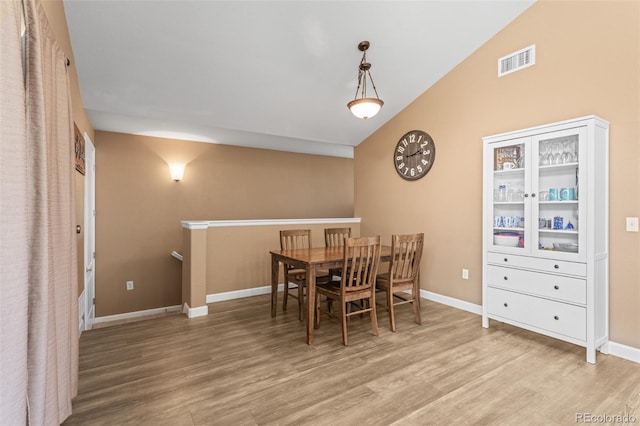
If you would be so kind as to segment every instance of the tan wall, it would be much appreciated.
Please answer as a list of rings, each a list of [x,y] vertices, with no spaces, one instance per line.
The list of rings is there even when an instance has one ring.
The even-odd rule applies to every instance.
[[[610,121],[610,339],[615,342],[640,348],[640,234],[625,232],[625,217],[640,215],[640,2],[558,2],[540,1],[534,5],[355,149],[355,215],[362,218],[362,233],[380,232],[387,240],[392,233],[425,231],[426,241],[421,277],[422,287],[426,290],[481,305],[482,136],[593,114]],[[436,162],[427,176],[416,182],[407,182],[398,177],[392,165],[392,151],[399,138],[410,129],[423,129],[435,139]],[[536,65],[502,78],[497,78],[497,61],[500,57],[536,43]],[[461,268],[470,269],[470,280],[461,280]]]
[[[94,141],[96,146],[96,227],[96,302],[97,317],[181,304],[181,263],[170,256],[172,250],[182,250],[182,220],[261,219],[280,218],[353,217],[353,160],[347,159],[139,136],[97,131]],[[177,183],[170,179],[168,162],[187,162],[184,179]],[[126,280],[134,280],[135,290],[125,291]],[[253,287],[267,285],[269,281],[253,283]]]
[[[353,237],[360,236],[360,223],[333,223],[331,224],[309,224],[278,226],[214,227],[207,230],[207,294],[211,294],[270,285],[271,281],[271,259],[268,251],[275,250],[280,250],[279,231],[287,229],[310,229],[313,247],[321,247],[325,245],[323,228],[351,227]],[[280,271],[280,283],[282,283],[282,271]]]
[[[87,133],[93,140],[94,136],[94,131],[85,111],[80,91],[78,80],[75,60],[71,44],[63,3],[61,0],[44,0],[42,5],[50,25],[56,37],[56,41],[70,60],[70,66],[68,66],[73,119],[82,133]],[[75,187],[76,197],[76,218],[77,224],[83,225],[84,217],[84,176],[76,171],[76,183]],[[84,289],[84,226],[82,226],[82,232],[77,234],[78,272],[78,297]]]

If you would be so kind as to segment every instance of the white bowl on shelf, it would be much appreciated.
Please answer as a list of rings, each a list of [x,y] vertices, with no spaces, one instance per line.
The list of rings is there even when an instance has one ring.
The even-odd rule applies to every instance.
[[[519,243],[519,236],[515,235],[494,235],[494,244],[496,245],[513,247],[517,247]]]

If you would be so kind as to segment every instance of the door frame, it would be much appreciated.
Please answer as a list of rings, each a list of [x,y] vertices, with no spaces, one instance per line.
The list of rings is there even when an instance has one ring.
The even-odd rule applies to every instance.
[[[95,319],[95,234],[95,157],[95,146],[87,133],[84,133],[85,145],[85,182],[84,215],[84,275],[85,313],[84,330],[91,330]]]

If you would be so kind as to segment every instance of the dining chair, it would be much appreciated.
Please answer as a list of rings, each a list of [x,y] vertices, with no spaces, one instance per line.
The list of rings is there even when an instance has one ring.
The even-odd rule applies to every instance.
[[[398,235],[392,235],[391,258],[389,265],[389,271],[378,275],[376,282],[377,290],[386,292],[386,308],[389,312],[391,330],[396,332],[395,314],[394,307],[403,304],[412,303],[416,324],[422,324],[420,312],[420,299],[419,276],[420,263],[423,250],[424,234],[420,234]],[[406,290],[411,290],[411,294],[406,293]]]
[[[306,271],[303,269],[295,268],[285,264],[284,273],[283,311],[287,310],[288,296],[298,299],[298,312],[299,320],[303,321],[304,302],[306,283]],[[311,248],[311,229],[295,229],[293,230],[280,230],[280,240],[281,250],[306,249]],[[323,281],[329,278],[325,275],[319,272],[316,281]]]
[[[381,250],[380,236],[372,237],[349,238],[345,240],[344,258],[340,281],[329,281],[318,284],[316,288],[315,312],[315,327],[318,328],[320,324],[320,296],[325,295],[328,300],[340,302],[343,344],[348,346],[347,318],[351,316],[369,312],[374,336],[378,334],[375,298],[375,285]],[[346,308],[352,303],[365,301],[369,303],[355,303],[355,310]],[[333,313],[328,310],[324,311],[333,317]]]
[[[341,228],[324,228],[325,242],[325,247],[340,247],[344,245],[345,238],[351,238],[351,227],[345,227]],[[328,276],[331,281],[336,277],[340,280],[340,275],[341,269],[330,269],[328,272]]]

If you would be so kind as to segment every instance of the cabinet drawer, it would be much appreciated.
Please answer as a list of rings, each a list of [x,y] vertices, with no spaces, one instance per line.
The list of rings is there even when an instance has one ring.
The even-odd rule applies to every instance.
[[[507,291],[495,288],[487,288],[487,309],[489,314],[524,324],[583,341],[586,341],[586,308],[540,298]]]
[[[586,304],[586,280],[582,279],[517,269],[491,265],[487,265],[487,285],[495,287],[500,287],[509,290],[514,290],[574,303]]]
[[[586,263],[571,262],[533,257],[489,252],[487,256],[488,263],[521,268],[534,269],[543,272],[551,272],[561,274],[565,274],[586,277]]]

